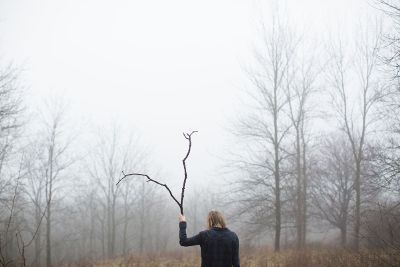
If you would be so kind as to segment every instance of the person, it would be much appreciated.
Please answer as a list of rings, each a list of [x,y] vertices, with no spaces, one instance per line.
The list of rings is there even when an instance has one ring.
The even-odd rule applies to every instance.
[[[231,231],[226,227],[226,223],[221,213],[217,211],[209,211],[207,219],[207,223],[208,229],[192,237],[188,238],[186,232],[187,224],[185,216],[181,214],[179,217],[179,242],[181,246],[191,246],[200,245],[201,249],[201,267],[240,267],[239,252],[239,240],[235,232]]]

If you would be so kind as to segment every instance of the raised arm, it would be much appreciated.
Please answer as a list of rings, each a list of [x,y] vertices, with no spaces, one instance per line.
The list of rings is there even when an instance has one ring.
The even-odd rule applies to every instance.
[[[186,229],[187,225],[185,217],[182,215],[180,215],[179,220],[179,242],[181,246],[189,246],[200,245],[201,243],[201,236],[202,235],[198,234],[192,237],[188,238],[186,233]]]

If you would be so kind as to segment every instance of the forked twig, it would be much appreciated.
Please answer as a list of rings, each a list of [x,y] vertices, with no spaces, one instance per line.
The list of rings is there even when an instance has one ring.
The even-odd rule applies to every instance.
[[[189,134],[190,133],[183,133],[183,135],[188,141],[188,149],[186,154],[182,161],[184,172],[184,178],[181,192],[181,196],[180,201],[175,197],[170,189],[167,184],[165,184],[151,178],[149,175],[140,173],[130,173],[126,174],[123,170],[122,173],[123,175],[116,184],[118,186],[120,182],[129,176],[140,176],[145,177],[147,178],[147,182],[152,182],[165,188],[169,193],[171,197],[174,201],[179,207],[182,215],[184,214],[183,212],[184,192],[186,187],[187,177],[188,177],[187,172],[186,161],[188,158],[190,154],[191,150],[192,142],[191,138],[193,134],[199,132],[197,131],[193,131]]]

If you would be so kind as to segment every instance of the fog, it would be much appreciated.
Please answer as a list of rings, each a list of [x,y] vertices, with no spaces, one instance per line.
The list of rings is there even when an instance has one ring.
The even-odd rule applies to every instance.
[[[3,1],[1,5],[1,54],[4,62],[12,61],[23,69],[22,81],[29,96],[27,100],[36,105],[44,96],[55,95],[64,97],[71,105],[71,116],[78,118],[83,122],[103,125],[115,120],[136,132],[143,138],[143,143],[153,148],[152,157],[164,171],[167,179],[181,175],[180,160],[184,146],[181,139],[181,131],[201,130],[196,142],[196,153],[191,164],[192,183],[196,183],[204,179],[216,180],[221,163],[216,155],[222,156],[224,148],[229,145],[226,127],[235,116],[236,107],[241,104],[241,88],[247,79],[243,69],[252,59],[252,49],[257,38],[259,20],[269,21],[271,6],[268,2],[256,1],[212,1],[193,2],[181,1],[147,1],[143,3],[132,1],[122,1],[118,3],[107,1],[38,1]],[[287,1],[284,14],[300,28],[314,29],[310,36],[320,41],[319,36],[325,36],[326,29],[347,29],[355,19],[354,14],[359,14],[368,7],[366,1]]]
[[[320,1],[316,0],[256,1],[223,0],[217,1],[104,1],[6,0],[0,2],[0,82],[5,112],[2,119],[0,182],[1,216],[3,240],[0,264],[18,265],[22,257],[26,266],[56,266],[73,262],[103,260],[133,253],[176,251],[180,249],[177,234],[179,209],[166,190],[143,177],[129,176],[115,186],[124,173],[144,173],[169,187],[176,198],[180,197],[184,172],[181,164],[188,148],[188,140],[181,134],[197,131],[192,137],[192,149],[187,160],[187,178],[184,210],[189,223],[188,232],[193,235],[204,228],[208,210],[217,209],[224,211],[230,228],[237,232],[244,246],[267,246],[277,251],[283,248],[302,248],[315,243],[350,248],[375,247],[376,235],[386,240],[386,235],[375,230],[374,241],[360,238],[367,232],[359,220],[376,207],[395,207],[396,213],[382,217],[398,219],[398,148],[399,136],[397,66],[386,60],[399,47],[388,49],[388,36],[396,35],[396,20],[380,1],[356,0]],[[266,88],[280,88],[275,110],[272,105],[270,92]],[[399,255],[399,238],[397,233],[393,246]],[[19,244],[26,244],[26,256],[20,253]],[[287,63],[274,65],[281,55]],[[282,212],[282,220],[275,215]],[[49,247],[54,247],[50,257]]]

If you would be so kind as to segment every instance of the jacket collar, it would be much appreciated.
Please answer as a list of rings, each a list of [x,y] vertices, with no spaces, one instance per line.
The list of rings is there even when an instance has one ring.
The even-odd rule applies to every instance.
[[[228,230],[228,228],[214,227],[210,228],[213,230],[220,231],[224,231]]]

